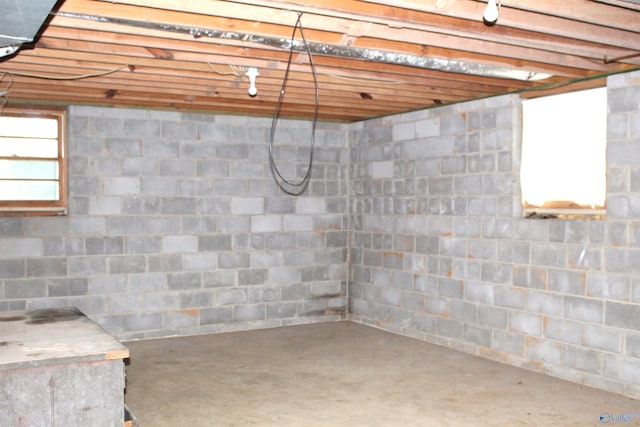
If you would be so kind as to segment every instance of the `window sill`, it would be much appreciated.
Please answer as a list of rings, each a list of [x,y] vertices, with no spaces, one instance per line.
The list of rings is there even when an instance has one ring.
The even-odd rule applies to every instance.
[[[67,209],[64,207],[19,207],[17,206],[13,207],[9,207],[5,206],[0,208],[0,216],[63,216],[67,215]]]
[[[530,219],[580,219],[603,220],[606,218],[606,209],[574,209],[568,208],[564,209],[560,208],[525,208],[523,213],[525,218]]]

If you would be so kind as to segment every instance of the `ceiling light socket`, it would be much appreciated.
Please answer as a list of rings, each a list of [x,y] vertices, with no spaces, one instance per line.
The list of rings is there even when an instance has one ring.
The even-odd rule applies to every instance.
[[[488,3],[483,15],[483,20],[486,25],[494,25],[497,21],[499,16],[500,8],[500,0],[488,0]]]
[[[245,75],[249,78],[250,82],[250,86],[248,90],[248,94],[252,97],[255,97],[257,94],[256,81],[256,77],[260,75],[259,74],[257,67],[249,67],[246,72]]]

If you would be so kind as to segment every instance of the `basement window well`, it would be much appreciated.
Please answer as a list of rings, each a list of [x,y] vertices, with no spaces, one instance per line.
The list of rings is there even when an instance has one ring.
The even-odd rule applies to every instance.
[[[57,215],[66,213],[66,167],[64,135],[65,123],[65,110],[43,109],[33,109],[25,110],[4,108],[0,117],[0,215]]]
[[[522,199],[525,217],[533,218],[569,218],[589,216],[603,218],[605,214],[606,184],[606,135],[607,107],[606,88],[592,89],[525,100],[522,101],[523,110],[521,179]]]

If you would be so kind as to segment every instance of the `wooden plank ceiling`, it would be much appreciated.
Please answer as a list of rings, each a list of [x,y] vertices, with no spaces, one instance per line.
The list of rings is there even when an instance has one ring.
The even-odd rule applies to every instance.
[[[199,0],[64,0],[53,10],[35,42],[9,57],[0,58],[0,93],[9,103],[44,102],[146,107],[271,116],[278,101],[289,58],[289,44],[298,16],[312,57],[305,52],[301,30],[296,30],[294,51],[280,113],[282,117],[312,118],[315,110],[315,86],[311,63],[316,67],[320,120],[353,121],[517,91],[563,90],[600,83],[603,76],[640,67],[640,1],[632,0],[503,0],[498,21],[492,27],[482,22],[487,0],[323,0],[309,1],[243,0],[233,1]],[[243,74],[248,67],[258,67],[257,96],[248,96],[249,79]],[[520,76],[501,76],[515,70]]]

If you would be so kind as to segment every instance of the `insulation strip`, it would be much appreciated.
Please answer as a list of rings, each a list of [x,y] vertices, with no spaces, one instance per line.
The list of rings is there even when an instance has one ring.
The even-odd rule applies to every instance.
[[[128,26],[190,35],[196,38],[205,37],[251,43],[282,49],[300,52],[307,52],[307,48],[314,54],[368,61],[372,62],[408,66],[432,70],[488,77],[503,78],[526,81],[535,81],[547,78],[552,75],[531,71],[501,67],[495,67],[490,65],[450,59],[423,56],[350,46],[341,46],[322,43],[308,42],[306,48],[303,42],[296,40],[292,41],[284,38],[271,37],[246,33],[175,25],[93,15],[82,14],[60,11],[56,15],[64,17],[89,20],[104,23],[124,25]]]

